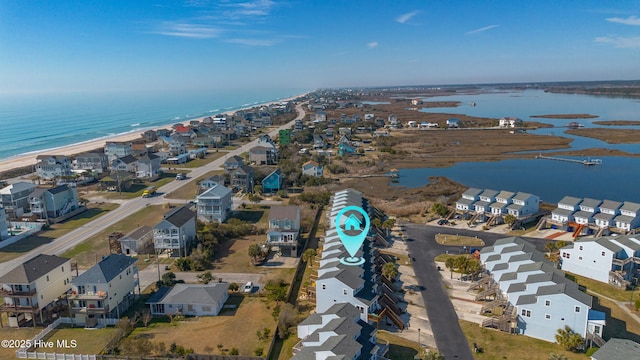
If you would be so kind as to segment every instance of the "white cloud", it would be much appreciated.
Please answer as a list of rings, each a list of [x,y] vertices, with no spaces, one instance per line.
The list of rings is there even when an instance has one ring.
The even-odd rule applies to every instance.
[[[636,16],[630,16],[626,18],[614,17],[605,19],[610,22],[622,24],[626,25],[639,26],[640,26],[640,19]]]
[[[178,37],[200,39],[218,38],[224,30],[207,25],[183,23],[164,23],[159,30],[153,32],[153,33],[162,35]]]
[[[420,12],[416,10],[411,12],[403,14],[399,16],[394,20],[397,22],[403,24],[410,20],[412,18]]]
[[[369,43],[368,42],[367,47],[372,49],[377,47],[379,45],[377,41],[374,41]]]
[[[466,32],[465,34],[469,35],[478,33],[482,32],[499,27],[501,25],[491,25],[484,27]]]
[[[279,39],[261,39],[241,38],[234,38],[225,41],[231,43],[243,45],[252,46],[266,47],[274,45],[282,41]]]
[[[220,4],[223,6],[231,8],[231,10],[225,11],[224,14],[228,17],[232,18],[249,17],[262,17],[270,15],[271,10],[277,4],[270,0],[255,0],[246,2],[236,3]]]
[[[613,44],[617,48],[640,48],[640,37],[627,37],[629,38],[621,37],[598,37],[594,39],[596,42],[603,43]]]

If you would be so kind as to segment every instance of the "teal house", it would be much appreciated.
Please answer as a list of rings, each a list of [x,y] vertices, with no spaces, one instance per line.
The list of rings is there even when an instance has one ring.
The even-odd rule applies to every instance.
[[[356,153],[356,148],[353,146],[349,144],[344,143],[340,143],[339,146],[339,150],[338,152],[340,156],[349,155],[347,154],[352,154]]]
[[[264,178],[262,182],[262,189],[263,193],[275,193],[282,189],[283,189],[284,180],[284,176],[280,169],[276,169]]]

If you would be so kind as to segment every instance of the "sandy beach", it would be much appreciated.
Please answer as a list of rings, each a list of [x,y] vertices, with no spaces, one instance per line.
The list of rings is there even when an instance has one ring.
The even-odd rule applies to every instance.
[[[119,134],[107,137],[69,145],[57,148],[44,150],[16,156],[0,160],[0,173],[17,168],[32,166],[36,164],[36,157],[45,154],[70,156],[103,148],[106,142],[123,142],[135,140],[140,138],[142,133],[150,129],[144,129],[124,134]],[[293,96],[288,98],[250,106],[227,112],[226,115],[231,115],[237,111],[249,109],[261,106],[267,106],[277,103],[290,101],[308,94],[307,92],[299,95]],[[164,128],[169,128],[178,122],[173,122],[168,124],[151,128],[153,130]],[[191,119],[185,121],[197,120],[202,121],[205,117]]]

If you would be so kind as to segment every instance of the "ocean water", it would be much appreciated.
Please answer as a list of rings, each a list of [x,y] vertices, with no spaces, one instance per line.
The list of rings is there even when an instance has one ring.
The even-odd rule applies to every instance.
[[[304,89],[257,89],[259,90],[233,91],[167,92],[92,94],[72,94],[0,95],[0,160],[15,156],[93,140],[115,135],[142,130],[153,127],[176,123],[235,110],[298,95],[308,91]]]

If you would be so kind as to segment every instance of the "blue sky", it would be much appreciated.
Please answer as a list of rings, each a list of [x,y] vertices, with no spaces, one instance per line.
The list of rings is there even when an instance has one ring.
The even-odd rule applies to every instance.
[[[0,0],[0,93],[25,93],[36,92],[190,90],[229,88],[303,88],[398,85],[632,79],[640,79],[640,1],[417,1],[337,0],[317,1],[287,0],[95,1]]]

